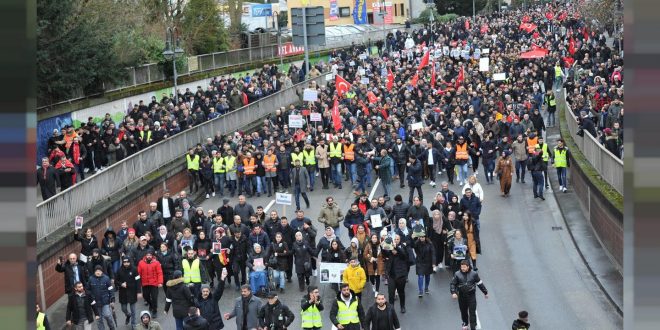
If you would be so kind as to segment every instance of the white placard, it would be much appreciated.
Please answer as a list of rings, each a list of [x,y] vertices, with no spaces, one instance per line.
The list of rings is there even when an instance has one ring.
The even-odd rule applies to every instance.
[[[489,71],[489,57],[479,58],[479,71],[481,72],[485,71]]]
[[[497,73],[493,74],[493,81],[501,81],[506,79],[506,73]]]
[[[460,50],[457,48],[453,48],[451,51],[451,57],[456,58],[458,58],[460,55]]]
[[[489,54],[489,48],[483,48],[485,49],[481,49],[481,53],[485,54]]]
[[[330,263],[320,262],[319,273],[320,274],[319,281],[321,283],[342,283],[342,276],[343,272],[347,267],[347,263]]]
[[[351,66],[355,66],[355,62],[354,61],[350,61],[349,64]]]
[[[322,121],[322,115],[319,113],[310,113],[310,121],[314,122],[318,122]]]
[[[363,53],[359,55],[359,59],[363,60],[367,59],[367,54]]]
[[[418,123],[413,123],[411,126],[411,128],[413,131],[422,129],[423,127],[423,123],[421,122],[416,122]]]
[[[289,127],[292,128],[302,128],[303,126],[303,116],[301,115],[289,115]]]
[[[326,82],[329,81],[330,81],[334,78],[334,74],[332,73],[328,74],[325,77]]]
[[[358,73],[360,76],[364,76],[366,74],[366,70],[365,69],[360,67],[359,69],[358,67]]]
[[[303,101],[311,101],[313,102],[318,100],[318,90],[306,89],[304,91],[303,97]]]
[[[81,216],[76,216],[74,220],[74,229],[78,230],[83,228],[83,217]]]
[[[480,59],[481,55],[481,50],[477,48],[477,49],[474,50],[473,54],[473,58],[476,59]]]
[[[444,55],[444,56],[448,56],[450,53],[449,47],[448,46],[444,46],[442,47],[442,51]]]
[[[369,83],[369,78],[367,77],[362,77],[360,83],[361,81],[361,85],[362,84],[368,85]]]
[[[469,59],[470,57],[469,50],[467,49],[463,49],[461,52],[461,57],[465,59]]]
[[[378,228],[382,227],[382,220],[380,214],[375,214],[370,216],[371,227],[374,228]]]
[[[276,204],[285,205],[292,205],[292,194],[280,193],[276,193]]]

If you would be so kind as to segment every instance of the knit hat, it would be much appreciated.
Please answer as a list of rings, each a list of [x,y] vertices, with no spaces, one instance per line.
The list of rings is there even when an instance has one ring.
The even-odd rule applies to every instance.
[[[142,319],[145,315],[149,317],[149,319],[151,319],[151,315],[150,312],[145,310],[145,311],[140,312],[140,319]]]
[[[95,273],[98,269],[99,270],[103,271],[103,267],[100,265],[96,265],[94,269]]]
[[[130,228],[126,231],[129,233],[131,233],[131,232],[135,234],[135,232],[136,232],[134,228]]]
[[[206,289],[210,289],[210,285],[205,283],[203,284],[201,284],[200,291],[206,288]]]
[[[174,279],[181,278],[183,275],[181,271],[179,270],[175,270],[173,273],[173,277]]]

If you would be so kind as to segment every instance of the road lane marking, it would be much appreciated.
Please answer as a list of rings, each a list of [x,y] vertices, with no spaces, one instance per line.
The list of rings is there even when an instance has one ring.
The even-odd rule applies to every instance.
[[[374,184],[368,198],[370,202],[372,200],[374,195],[381,180],[378,178]]]
[[[476,329],[482,329],[480,320],[478,314],[477,310],[475,308],[475,313],[477,321]]]
[[[274,199],[270,201],[268,205],[264,208],[264,213],[267,213],[269,210],[273,205],[276,201],[275,199]]]

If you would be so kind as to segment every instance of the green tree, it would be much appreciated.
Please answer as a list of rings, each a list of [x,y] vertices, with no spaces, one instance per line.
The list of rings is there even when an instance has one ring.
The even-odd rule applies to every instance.
[[[226,50],[228,49],[227,34],[224,26],[224,22],[220,15],[217,1],[213,0],[196,0],[189,1],[183,9],[183,14],[181,22],[181,26],[183,41],[187,49],[193,54],[203,54]]]
[[[116,83],[126,76],[126,70],[120,70],[121,66],[113,52],[113,44],[112,40],[99,31],[103,31],[109,23],[107,16],[93,14],[91,7],[91,2],[84,0],[61,0],[55,1],[37,0],[37,67],[38,95],[39,101],[48,103],[72,97],[81,91],[87,94],[101,91],[103,83]]]

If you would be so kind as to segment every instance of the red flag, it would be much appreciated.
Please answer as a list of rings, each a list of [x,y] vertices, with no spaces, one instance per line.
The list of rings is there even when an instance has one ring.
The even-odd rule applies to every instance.
[[[470,29],[470,24],[469,20],[466,20],[465,23],[465,29],[468,30]]]
[[[351,84],[342,77],[336,74],[335,79],[335,86],[339,96],[341,96],[349,90],[352,86]]]
[[[523,15],[522,22],[526,23],[531,22],[531,17],[529,15],[525,15],[524,17]]]
[[[582,28],[582,33],[585,40],[586,41],[590,40],[589,39],[589,34],[587,30],[586,26]]]
[[[537,32],[536,30],[533,34],[533,39],[537,39],[539,36],[538,30]]]
[[[380,110],[381,114],[385,120],[387,120],[389,116],[386,108],[381,108]]]
[[[455,82],[455,88],[457,89],[463,82],[465,77],[463,76],[465,75],[463,66],[461,66],[459,73]]]
[[[370,90],[367,94],[368,99],[370,103],[376,103],[378,101],[378,97],[371,91]]]
[[[570,36],[568,50],[571,55],[574,55],[576,51],[575,46],[575,42],[573,38],[571,37]]]
[[[298,128],[295,133],[294,136],[294,140],[297,142],[301,141],[305,139],[305,133],[302,129]]]
[[[309,109],[303,109],[302,111],[302,115],[305,116],[309,116],[311,112]]]
[[[489,28],[488,24],[482,24],[481,29],[480,27],[480,31],[482,34],[486,34],[487,33]]]
[[[393,88],[394,80],[394,76],[390,68],[388,68],[387,80],[387,84],[386,86],[388,91],[389,91]]]
[[[569,56],[570,57],[564,57],[562,58],[565,63],[565,67],[571,67],[575,61],[575,59]]]
[[[416,87],[418,82],[419,76],[417,71],[416,73],[410,81],[410,84],[415,87]]]
[[[334,104],[332,110],[332,115],[333,125],[335,129],[335,131],[339,131],[341,129],[342,125],[339,112],[338,105],[338,101],[335,97]]]
[[[545,13],[545,17],[549,20],[552,20],[554,17],[554,13],[552,11],[548,11]]]
[[[431,81],[430,83],[431,87],[431,88],[435,88],[436,80],[436,73],[434,64],[432,64]]]
[[[422,58],[422,59],[418,68],[418,70],[422,70],[423,68],[429,64],[430,52],[430,50],[426,52]]]
[[[524,32],[530,33],[536,29],[537,27],[535,24],[526,22],[522,22],[519,27],[520,29],[526,31]]]
[[[562,11],[559,16],[558,19],[559,21],[563,21],[568,15],[565,11]]]
[[[368,116],[370,115],[369,110],[367,106],[361,101],[360,100],[359,105],[361,105],[363,113]]]

